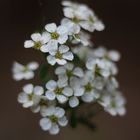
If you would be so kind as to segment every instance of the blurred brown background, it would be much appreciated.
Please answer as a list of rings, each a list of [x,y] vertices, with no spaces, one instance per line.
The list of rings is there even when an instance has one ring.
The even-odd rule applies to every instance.
[[[140,140],[140,76],[140,31],[140,0],[77,0],[77,1],[86,3],[94,9],[99,17],[103,20],[106,25],[106,30],[102,32],[97,32],[93,34],[93,40],[96,45],[100,45],[104,44],[108,48],[116,49],[120,51],[122,55],[122,58],[119,64],[120,74],[119,72],[118,78],[120,82],[121,88],[127,99],[127,115],[124,117],[112,117],[106,113],[101,113],[100,115],[93,119],[98,125],[96,132],[92,132],[80,124],[77,129],[73,130],[69,127],[62,129],[61,133],[57,136],[53,136],[53,137],[42,131],[38,125],[39,115],[34,115],[28,110],[24,110],[17,102],[17,96],[20,91],[20,89],[25,82],[17,83],[12,80],[11,75],[11,69],[12,63],[16,60],[24,64],[32,60],[40,60],[40,56],[35,51],[22,48],[24,40],[29,38],[30,34],[41,27],[40,25],[54,21],[58,23],[62,16],[62,10],[60,4],[60,0],[42,0],[43,5],[39,6],[39,0],[0,0],[0,29],[0,79],[0,140],[47,140],[45,139],[54,140],[69,140],[73,139],[78,140],[93,140],[91,139],[100,140]],[[38,82],[37,78],[35,82]]]

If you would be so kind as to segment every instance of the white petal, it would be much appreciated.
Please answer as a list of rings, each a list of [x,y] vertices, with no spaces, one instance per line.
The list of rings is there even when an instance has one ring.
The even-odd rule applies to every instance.
[[[108,55],[111,60],[116,62],[120,60],[120,53],[117,51],[110,51],[108,54]]]
[[[89,59],[88,60],[86,64],[87,69],[92,70],[94,70],[96,66],[96,60],[91,58]]]
[[[54,100],[56,95],[55,94],[53,91],[46,91],[45,95],[47,99],[52,101],[53,100]]]
[[[68,101],[66,100],[68,100],[66,96],[62,95],[58,95],[56,96],[58,101],[59,101],[59,103],[63,104],[64,103]]]
[[[64,65],[68,62],[64,59],[56,59],[56,62],[60,65]]]
[[[58,120],[59,125],[63,127],[67,125],[68,123],[68,121],[66,117],[65,116],[61,118]]]
[[[51,35],[49,33],[45,32],[42,34],[41,43],[44,44],[50,41],[51,37]]]
[[[42,95],[44,93],[44,89],[40,86],[36,86],[34,89],[34,94],[37,95]]]
[[[49,48],[48,45],[43,45],[40,49],[41,51],[45,53],[48,52],[49,52]]]
[[[24,42],[24,47],[26,48],[30,48],[34,46],[34,42],[32,40],[28,40]]]
[[[46,87],[48,90],[54,90],[57,86],[57,82],[53,80],[51,80],[47,82]]]
[[[81,78],[82,77],[84,76],[84,73],[82,69],[78,67],[74,69],[73,74]]]
[[[28,95],[25,93],[23,92],[19,94],[18,97],[18,102],[20,103],[24,103],[28,101]]]
[[[25,80],[28,80],[33,78],[34,76],[34,72],[30,71],[28,71],[23,74],[25,75],[23,75]]]
[[[76,88],[74,91],[74,95],[78,97],[82,96],[84,93],[84,88]]]
[[[49,133],[53,135],[54,135],[58,134],[60,130],[59,129],[58,125],[53,123],[51,128],[49,129]]]
[[[33,85],[32,84],[28,84],[23,87],[23,91],[28,94],[31,94],[33,91]]]
[[[17,81],[19,81],[23,79],[24,79],[24,74],[22,73],[17,73],[13,75],[13,79]]]
[[[51,121],[47,118],[42,118],[39,123],[40,123],[41,128],[45,131],[49,130],[52,126],[52,125]]]
[[[81,21],[80,24],[82,28],[90,32],[93,32],[95,29],[94,24],[91,24],[87,21]]]
[[[55,107],[53,106],[48,107],[44,106],[41,108],[41,115],[44,117],[50,116],[54,115],[55,109]]]
[[[27,65],[28,69],[32,70],[36,70],[39,66],[40,65],[36,62],[32,62]]]
[[[35,33],[31,35],[32,40],[36,42],[40,41],[41,39],[41,34],[37,33]]]
[[[104,24],[100,21],[96,21],[94,24],[95,29],[98,31],[103,31],[105,28]]]
[[[61,53],[65,53],[69,51],[69,47],[64,45],[61,45],[59,48],[59,52]]]
[[[61,66],[61,67],[56,68],[55,73],[57,75],[61,75],[66,73],[66,69],[65,68]]]
[[[101,75],[105,77],[109,77],[110,73],[110,71],[105,69],[101,69],[100,71]]]
[[[73,95],[73,91],[72,88],[68,87],[65,87],[63,91],[63,94],[68,97],[72,96]]]
[[[31,107],[31,111],[34,113],[38,113],[40,110],[40,105],[35,105]]]
[[[50,55],[47,57],[47,59],[48,63],[52,65],[55,65],[56,61],[55,57],[54,57]]]
[[[79,101],[77,97],[71,97],[69,101],[69,103],[70,107],[74,108],[78,106],[79,105]]]
[[[68,63],[65,65],[64,66],[66,69],[71,71],[72,69],[73,71],[74,65],[72,63]]]
[[[94,98],[93,94],[89,93],[90,94],[85,94],[82,96],[82,100],[87,103],[89,103],[93,101],[94,99]]]
[[[57,107],[55,109],[54,115],[59,118],[63,117],[65,113],[65,110],[63,108]]]
[[[57,27],[55,23],[50,23],[52,24],[47,24],[45,27],[45,28],[48,32],[52,33],[56,31]]]
[[[56,51],[58,48],[58,44],[57,40],[53,40],[53,39],[49,41],[46,47],[48,48],[48,52],[52,51]]]
[[[61,25],[61,27],[60,25],[57,29],[57,33],[60,35],[66,34],[68,31],[66,27]]]
[[[24,109],[25,108],[27,108],[33,106],[33,101],[29,101],[23,104]]]
[[[69,8],[64,8],[63,12],[64,10],[64,16],[70,18],[74,18],[74,13],[73,9]]]
[[[74,58],[74,57],[73,53],[69,51],[70,52],[66,52],[64,55],[63,53],[63,57],[64,59],[72,61]]]
[[[65,75],[59,75],[58,86],[60,87],[64,87],[68,85],[68,77]]]
[[[66,42],[68,39],[68,35],[62,35],[58,38],[58,42],[61,44],[67,43]]]

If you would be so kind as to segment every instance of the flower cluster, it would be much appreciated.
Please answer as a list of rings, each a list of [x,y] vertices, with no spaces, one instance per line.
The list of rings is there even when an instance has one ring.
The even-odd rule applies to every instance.
[[[54,23],[46,24],[44,32],[40,33],[35,33],[31,35],[31,40],[25,41],[24,46],[26,48],[33,48],[44,53],[45,59],[48,64],[44,64],[47,68],[40,73],[43,74],[43,81],[42,86],[37,86],[32,84],[28,84],[23,87],[23,91],[19,94],[18,98],[18,102],[21,103],[24,108],[29,108],[35,113],[40,113],[42,118],[39,123],[41,127],[44,131],[49,131],[50,134],[58,134],[60,130],[60,126],[64,127],[68,124],[69,112],[78,108],[83,104],[89,104],[96,103],[100,106],[107,112],[114,116],[119,115],[123,116],[126,112],[125,105],[126,101],[122,94],[119,90],[119,85],[116,79],[116,77],[118,70],[116,63],[120,58],[120,53],[114,50],[109,51],[103,47],[93,48],[93,44],[90,40],[91,36],[88,32],[101,31],[105,28],[103,23],[99,20],[93,11],[88,6],[68,1],[63,1],[62,4],[64,6],[63,11],[65,16],[62,20],[60,25],[58,26]],[[13,78],[18,81],[23,79],[26,80],[32,79],[35,76],[34,71],[38,68],[39,64],[35,62],[31,62],[25,66],[15,62],[13,66]],[[44,71],[49,74],[44,76]]]

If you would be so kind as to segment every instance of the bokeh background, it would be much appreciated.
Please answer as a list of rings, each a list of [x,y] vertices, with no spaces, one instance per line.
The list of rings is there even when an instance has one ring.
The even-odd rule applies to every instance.
[[[20,91],[22,86],[26,82],[17,83],[12,80],[11,75],[11,69],[13,61],[17,60],[23,64],[33,60],[41,61],[40,56],[36,51],[23,48],[23,41],[29,38],[30,34],[39,29],[42,25],[53,21],[58,23],[62,16],[62,11],[60,3],[60,0],[42,0],[41,6],[39,0],[0,0],[0,75],[0,140],[54,140],[65,139],[69,140],[73,139],[78,140],[93,140],[91,139],[100,140],[140,140],[140,42],[140,1],[138,0],[76,0],[79,2],[84,2],[94,9],[99,17],[103,20],[106,25],[106,30],[102,32],[95,32],[93,35],[93,40],[95,45],[104,45],[110,49],[116,49],[120,51],[122,55],[122,58],[118,65],[120,70],[118,77],[122,90],[127,99],[127,115],[123,117],[112,117],[106,113],[102,113],[92,120],[98,124],[98,129],[94,133],[81,125],[79,125],[77,129],[72,129],[69,127],[63,129],[59,135],[53,137],[42,131],[38,125],[39,115],[34,115],[28,110],[23,109],[17,102],[17,96]],[[39,82],[36,78],[34,82]]]

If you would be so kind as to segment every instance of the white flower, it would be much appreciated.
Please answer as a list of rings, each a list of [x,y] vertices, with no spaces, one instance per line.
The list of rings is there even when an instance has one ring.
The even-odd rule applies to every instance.
[[[86,61],[89,59],[87,58],[94,57],[94,52],[92,48],[90,47],[85,46],[81,45],[77,45],[77,46],[72,48],[72,52],[78,56],[81,60]]]
[[[22,106],[25,108],[32,107],[34,105],[38,104],[40,102],[41,96],[44,92],[44,89],[40,86],[35,86],[35,88],[32,84],[28,84],[23,87],[23,92],[20,93],[18,97],[18,102],[24,105]]]
[[[47,33],[47,39],[49,40],[46,45],[45,45],[40,49],[44,52],[50,52],[52,50],[56,50],[58,46],[58,42],[60,44],[65,44],[68,39],[68,31],[66,27],[61,25],[57,27],[55,23],[50,23],[52,24],[48,24],[45,26],[46,32],[47,30],[46,35]]]
[[[68,23],[70,24],[71,22],[77,26],[78,24],[78,26],[83,28],[84,29],[90,31],[88,32],[93,32],[95,30],[102,31],[104,28],[104,26],[102,22],[98,19],[94,13],[90,8],[83,4],[73,3],[74,2],[69,2],[69,4],[66,4],[64,1],[62,4],[64,7],[63,11],[66,18],[70,19],[72,20],[67,21],[67,25]]]
[[[122,96],[120,92],[116,91],[112,91],[113,93],[113,95],[106,94],[102,97],[100,102],[99,102],[104,108],[104,110],[114,116],[118,115],[122,116],[126,114],[126,110],[125,107],[126,101],[123,96]]]
[[[57,105],[56,104],[56,102],[54,101],[50,101],[46,98],[47,97],[43,95],[41,96],[40,97],[40,101],[36,104],[35,104],[31,107],[31,111],[34,113],[36,113],[41,112],[39,113],[43,114],[45,108],[46,110],[46,107],[53,106]],[[42,114],[42,116],[43,116],[43,115]]]
[[[72,96],[73,94],[73,90],[69,87],[65,85],[63,85],[59,82],[53,81],[55,80],[49,80],[51,81],[47,82],[46,86],[47,90],[45,94],[47,98],[47,99],[52,101],[56,99],[57,99],[59,103],[63,104],[67,102],[68,98]]]
[[[91,58],[89,58],[86,64],[87,69],[92,71],[95,75],[102,76],[106,78],[107,78],[111,75],[116,75],[118,71],[117,72],[117,68],[115,64],[105,59]]]
[[[68,121],[65,115],[65,113],[64,109],[60,108],[61,107],[56,107],[52,106],[47,108],[46,107],[46,112],[45,117],[41,119],[39,123],[40,123],[41,128],[45,131],[49,131],[50,134],[55,135],[59,133],[60,129],[59,130],[59,125],[63,127],[67,125]]]
[[[82,45],[87,47],[88,46],[92,46],[93,44],[90,39],[91,39],[91,36],[87,33],[82,31],[78,34],[72,36],[74,36],[74,40],[72,40],[72,43],[75,44],[81,43]]]
[[[67,63],[67,61],[72,61],[74,58],[73,54],[70,50],[69,52],[69,47],[64,45],[62,45],[52,51],[50,51],[50,54],[47,58],[49,64],[54,65],[57,63],[60,65],[63,65]]]
[[[55,74],[58,75],[59,79],[63,79],[64,82],[68,81],[69,78],[74,77],[82,78],[84,75],[84,74],[83,70],[79,67],[74,67],[74,64],[70,63],[68,63],[63,66],[61,66],[57,68],[56,67]]]
[[[103,47],[98,47],[100,48],[94,49],[94,56],[96,57],[108,59],[112,61],[116,62],[120,60],[120,56],[121,57],[119,52],[115,50],[107,51],[108,50]]]
[[[49,41],[48,36],[49,35],[44,32],[42,35],[39,33],[35,33],[31,35],[31,39],[33,40],[29,40],[25,41],[24,46],[26,48],[34,48],[40,50],[42,50],[42,47]]]
[[[100,97],[100,93],[103,88],[105,83],[104,84],[104,80],[100,77],[94,77],[94,75],[92,75],[91,71],[86,71],[83,79],[81,79],[81,85],[84,90],[84,95],[83,93],[82,99],[83,101],[88,103],[91,102],[95,101]]]
[[[38,67],[39,66],[37,62],[31,62],[25,66],[17,62],[14,62],[12,70],[13,74],[13,76],[14,80],[19,81],[23,79],[28,80],[33,78],[34,76],[34,72]]]

